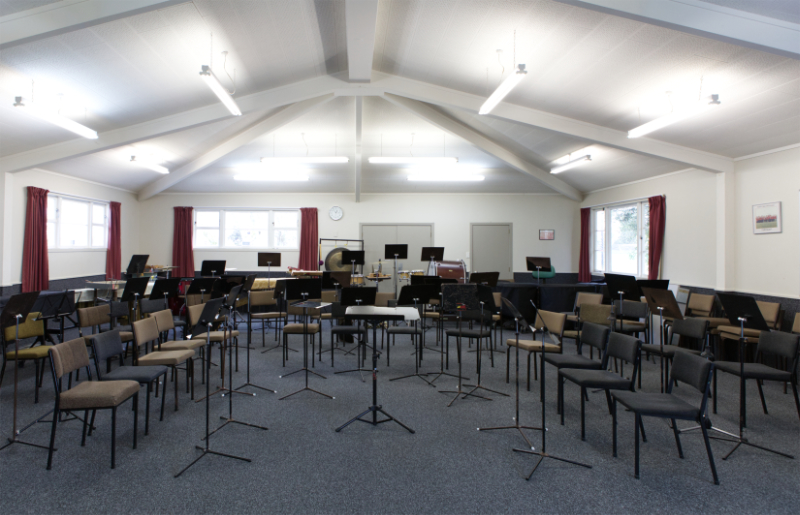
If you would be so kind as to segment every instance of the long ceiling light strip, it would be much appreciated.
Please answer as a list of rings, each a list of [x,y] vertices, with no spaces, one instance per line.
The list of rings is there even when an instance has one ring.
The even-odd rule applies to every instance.
[[[526,64],[519,64],[517,71],[505,79],[498,87],[488,98],[479,109],[479,114],[482,115],[488,114],[510,93],[513,88],[517,86],[522,79],[527,75],[527,71],[525,69]]]
[[[202,65],[200,75],[207,85],[211,89],[230,112],[233,116],[240,116],[242,113],[238,106],[228,91],[223,87],[209,66],[205,65]]]
[[[443,173],[428,172],[424,173],[420,173],[410,174],[407,178],[408,181],[428,182],[472,182],[483,181],[486,177],[482,175],[458,173]]]
[[[637,138],[683,120],[701,113],[710,108],[720,105],[719,95],[714,94],[691,105],[675,110],[669,114],[651,121],[633,129],[628,132],[628,138]]]
[[[48,111],[30,103],[26,104],[22,102],[22,97],[15,97],[14,107],[19,108],[32,115],[42,120],[50,123],[72,132],[88,139],[98,139],[97,132],[89,128],[59,114],[55,112]]]
[[[572,160],[562,165],[555,167],[550,170],[551,174],[557,174],[568,170],[581,165],[587,162],[591,162],[591,155],[585,155],[578,158]]]
[[[309,176],[301,174],[269,172],[265,173],[251,172],[234,174],[234,180],[239,181],[266,182],[305,182],[309,181]]]
[[[372,157],[368,158],[369,163],[374,164],[395,164],[438,165],[448,165],[458,163],[458,157],[415,157],[409,156],[407,157]]]
[[[260,161],[264,164],[269,164],[273,165],[278,164],[340,164],[349,162],[349,157],[343,156],[331,156],[329,157],[262,157]]]
[[[165,167],[155,163],[145,160],[139,159],[135,156],[131,156],[130,163],[146,168],[161,174],[169,174],[169,169]]]

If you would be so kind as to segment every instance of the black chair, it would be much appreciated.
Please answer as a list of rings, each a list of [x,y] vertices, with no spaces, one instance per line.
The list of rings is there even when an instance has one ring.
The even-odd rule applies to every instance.
[[[135,381],[142,385],[146,385],[145,428],[145,435],[149,435],[149,412],[152,384],[163,376],[164,389],[161,393],[161,405],[160,420],[163,421],[166,383],[166,374],[169,368],[165,366],[124,366],[124,356],[125,352],[118,329],[97,334],[92,340],[93,357],[98,380],[102,381],[125,380]],[[114,358],[119,358],[120,367],[111,370],[111,362]],[[106,363],[105,372],[100,371],[102,362]],[[156,395],[159,395],[157,387]]]
[[[387,343],[387,366],[389,366],[389,359],[390,347],[395,344],[396,336],[399,335],[408,335],[414,348],[417,349],[417,339],[421,340],[424,332],[422,326],[408,325],[405,323],[398,325],[396,320],[393,323],[385,327],[385,331]],[[389,307],[396,307],[396,301],[389,301]],[[414,306],[405,306],[409,308]],[[389,338],[391,335],[391,342]]]
[[[617,457],[617,402],[635,413],[635,478],[640,479],[639,464],[640,451],[639,434],[643,416],[670,418],[680,458],[684,458],[680,441],[676,420],[691,420],[698,423],[702,432],[715,484],[719,485],[719,481],[710,444],[707,428],[711,425],[707,417],[707,404],[714,365],[711,361],[696,355],[681,352],[674,355],[673,367],[666,393],[616,392],[612,393],[613,401],[612,415],[613,419],[613,456]],[[702,400],[698,408],[673,395],[672,390],[677,380],[702,392]]]
[[[471,348],[473,338],[478,340],[483,339],[488,339],[488,345],[485,349],[490,351],[490,357],[491,366],[494,367],[493,352],[491,352],[494,346],[493,344],[492,319],[492,313],[483,310],[469,311],[463,311],[461,318],[462,327],[460,329],[458,327],[445,330],[446,340],[446,364],[449,368],[449,337],[467,339]],[[478,328],[471,327],[465,328],[463,326],[464,322],[479,323]],[[478,347],[480,349],[480,341]]]
[[[335,342],[336,336],[345,335],[358,336],[357,350],[359,350],[358,355],[361,356],[361,347],[366,345],[368,341],[368,332],[367,328],[357,323],[357,325],[344,325],[334,324],[334,321],[343,318],[346,313],[346,307],[337,302],[331,304],[331,366],[334,366],[334,350],[346,350],[342,347],[335,346]],[[320,344],[320,354],[319,358],[321,362],[321,350],[322,344]]]
[[[614,321],[614,330],[620,333],[639,336],[644,332],[644,342],[649,344],[649,312],[647,303],[625,300],[623,299],[621,313],[619,311],[619,301],[615,301],[614,306],[614,313],[620,317]]]
[[[585,402],[588,387],[605,390],[609,412],[613,413],[610,390],[627,390],[634,391],[636,373],[640,363],[640,357],[641,341],[632,336],[614,332],[609,334],[609,339],[600,370],[583,369],[560,369],[558,376],[558,401],[561,417],[561,424],[564,425],[564,380],[568,380],[581,387],[581,439],[585,441]],[[610,358],[614,358],[629,362],[634,366],[630,378],[608,371]]]
[[[664,377],[669,377],[669,370],[670,364],[676,352],[689,352],[698,355],[707,351],[709,339],[709,321],[704,319],[694,318],[688,318],[680,320],[673,320],[670,324],[667,337],[664,343],[662,352],[662,346],[654,343],[642,345],[642,351],[647,355],[661,356],[665,362],[665,370]],[[678,346],[674,339],[677,336],[692,339],[697,343],[698,350]],[[639,369],[639,386],[641,389],[641,382],[642,366]]]
[[[800,335],[780,332],[761,331],[756,351],[756,357],[764,357],[764,354],[771,354],[779,358],[785,358],[790,365],[787,371],[771,367],[762,363],[744,363],[744,381],[751,379],[756,380],[764,413],[768,414],[765,399],[762,388],[763,381],[790,382],[793,392],[797,411],[800,418],[800,400],[797,389],[798,379],[798,354],[800,350]],[[738,377],[742,371],[740,362],[717,361],[714,372],[713,407],[715,414],[717,409],[717,387],[716,374],[717,370],[732,374]],[[746,419],[746,399],[743,395],[742,402]]]
[[[589,322],[583,322],[581,331],[583,336],[578,340],[578,355],[554,354],[549,354],[545,353],[545,362],[550,364],[559,369],[601,369],[602,365],[602,361],[588,358],[582,354],[584,344],[598,350],[598,357],[602,357],[607,345],[609,332],[610,328]]]

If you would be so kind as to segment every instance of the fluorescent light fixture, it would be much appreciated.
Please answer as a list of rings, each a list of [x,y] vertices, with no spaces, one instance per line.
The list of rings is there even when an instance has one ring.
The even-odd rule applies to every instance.
[[[343,156],[333,156],[329,157],[261,157],[261,163],[268,164],[334,164],[349,163],[349,157]]]
[[[304,182],[309,181],[309,176],[301,174],[280,172],[245,172],[243,173],[239,173],[234,176],[234,180],[239,181],[277,182]]]
[[[505,79],[483,104],[479,110],[479,114],[484,115],[490,113],[510,92],[526,75],[525,64],[519,64],[517,71]]]
[[[372,157],[368,158],[369,163],[374,164],[400,164],[433,165],[450,165],[458,163],[458,157],[418,157],[408,156],[406,157]]]
[[[550,170],[551,174],[557,174],[583,164],[586,162],[591,162],[591,155],[583,155],[564,164],[556,167]]]
[[[130,163],[146,168],[161,174],[169,174],[169,169],[165,167],[150,161],[139,159],[135,156],[131,156]]]
[[[637,138],[647,134],[701,113],[707,109],[722,104],[719,100],[719,95],[714,94],[684,108],[675,109],[672,113],[656,119],[633,129],[628,132],[628,138]]]
[[[15,97],[15,102],[13,106],[19,108],[40,119],[48,122],[88,139],[98,139],[97,132],[89,128],[59,114],[56,112],[49,111],[32,104],[24,104],[21,97]]]
[[[413,173],[406,178],[410,181],[429,182],[471,182],[482,181],[486,178],[482,175],[478,175],[473,173],[452,171],[445,172],[425,171],[418,171],[420,172]]]
[[[242,113],[238,106],[228,91],[222,85],[214,74],[210,67],[206,65],[202,65],[200,75],[212,91],[216,94],[219,99],[234,116],[240,116]]]

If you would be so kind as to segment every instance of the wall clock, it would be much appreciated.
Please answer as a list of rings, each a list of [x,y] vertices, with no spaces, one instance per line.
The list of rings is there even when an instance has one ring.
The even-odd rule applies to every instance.
[[[329,211],[329,215],[332,220],[336,221],[340,220],[343,216],[343,210],[341,207],[337,206],[332,206]]]

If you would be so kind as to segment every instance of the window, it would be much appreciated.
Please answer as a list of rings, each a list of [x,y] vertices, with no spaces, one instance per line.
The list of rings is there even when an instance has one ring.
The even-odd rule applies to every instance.
[[[648,276],[649,252],[649,201],[638,202],[608,206],[593,209],[592,223],[593,227],[593,254],[592,271],[600,273],[606,272],[633,275],[644,277]]]
[[[49,249],[105,249],[108,230],[108,202],[90,200],[56,194],[49,194],[47,205],[47,236]]]
[[[195,220],[194,248],[266,249],[299,250],[299,210],[215,209],[195,209]]]

